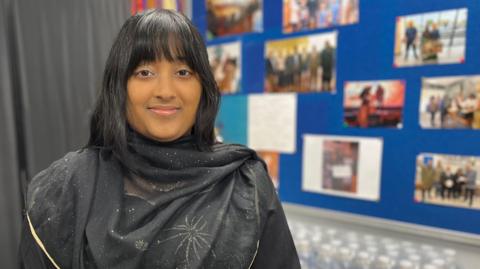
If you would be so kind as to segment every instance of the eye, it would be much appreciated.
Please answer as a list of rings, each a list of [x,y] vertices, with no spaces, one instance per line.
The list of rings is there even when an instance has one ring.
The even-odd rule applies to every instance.
[[[177,70],[176,74],[181,77],[189,77],[194,74],[191,71],[187,69],[182,69],[178,71]]]
[[[135,72],[135,76],[139,77],[140,78],[146,78],[153,77],[155,74],[152,72],[146,69],[142,69],[140,70],[139,70]]]

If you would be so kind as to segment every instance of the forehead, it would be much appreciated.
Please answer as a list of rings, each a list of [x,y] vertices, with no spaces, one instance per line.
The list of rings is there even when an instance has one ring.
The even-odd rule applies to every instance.
[[[186,40],[181,39],[178,34],[169,33],[165,35],[160,35],[140,36],[135,39],[130,59],[129,65],[131,73],[136,67],[144,64],[162,61],[167,61],[172,63],[179,62],[187,64],[190,68],[194,68],[191,58],[191,56],[193,49],[187,44]]]
[[[161,67],[163,68],[167,66],[174,66],[172,67],[178,66],[189,65],[185,62],[187,61],[183,58],[175,58],[172,60],[162,59],[146,60],[139,62],[138,67],[147,66],[152,66],[152,67],[156,66],[160,68]]]
[[[187,46],[186,42],[176,35],[171,33],[167,35],[162,35],[151,37],[138,38],[136,41],[136,45],[134,49],[134,54],[140,54],[144,59],[157,60],[161,60],[165,59],[169,61],[173,61],[180,58],[185,59],[187,52],[186,53]]]

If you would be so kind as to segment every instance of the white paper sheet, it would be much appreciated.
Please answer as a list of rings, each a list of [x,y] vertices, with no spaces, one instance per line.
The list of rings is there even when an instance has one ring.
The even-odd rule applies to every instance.
[[[248,96],[248,146],[256,150],[273,151],[283,153],[295,153],[296,147],[296,128],[297,106],[297,96],[293,93],[285,94],[254,94]]]
[[[380,186],[381,164],[383,144],[383,140],[379,138],[349,137],[350,136],[328,136],[307,134],[303,136],[303,162],[302,185],[302,190],[346,197],[376,201],[380,200]],[[356,161],[356,186],[355,191],[342,191],[324,187],[324,160],[324,141],[334,141],[350,143],[358,143],[358,158]],[[346,168],[345,165],[333,165],[333,174],[337,177],[348,177],[355,174],[351,168]]]

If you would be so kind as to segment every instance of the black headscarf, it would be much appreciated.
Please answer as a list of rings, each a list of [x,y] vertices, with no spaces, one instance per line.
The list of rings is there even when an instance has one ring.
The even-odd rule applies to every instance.
[[[260,173],[265,174],[264,164],[257,159],[255,152],[239,145],[216,144],[210,152],[198,151],[190,136],[170,143],[160,143],[146,138],[134,132],[129,132],[130,159],[127,168],[114,158],[107,158],[105,149],[87,149],[68,154],[35,177],[29,185],[27,213],[34,232],[41,241],[53,261],[62,268],[249,268],[255,257],[260,236],[260,217],[258,195],[259,188],[256,178]]]

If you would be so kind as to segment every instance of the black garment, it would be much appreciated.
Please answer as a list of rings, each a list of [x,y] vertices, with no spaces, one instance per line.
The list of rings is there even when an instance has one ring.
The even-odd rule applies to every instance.
[[[170,143],[158,143],[134,134],[129,143],[133,158],[131,170],[139,172],[135,176],[127,172],[115,159],[106,157],[104,149],[91,149],[70,153],[36,176],[29,186],[27,212],[36,233],[55,262],[62,268],[301,268],[282,208],[263,164],[252,151],[242,146],[219,144],[214,146],[212,152],[199,152],[189,138]],[[24,268],[52,268],[51,264],[32,237],[26,224],[21,247]]]
[[[272,75],[274,75],[275,71],[273,66],[272,61],[270,58],[267,58],[265,62],[265,68],[267,76]]]
[[[333,73],[333,69],[335,64],[334,61],[334,49],[331,47],[325,47],[320,54],[321,63],[322,71],[322,77],[323,81],[328,81],[328,82],[332,79]]]
[[[467,188],[468,189],[465,189],[464,201],[467,201],[467,199],[470,201],[468,202],[470,207],[473,205],[473,202],[475,194],[475,189],[471,189]]]
[[[413,49],[413,54],[415,59],[418,59],[418,56],[416,50],[416,44],[412,41],[413,42],[409,42],[407,41],[406,45],[405,56],[405,60],[409,59],[408,58],[408,55],[411,47],[412,51]]]

